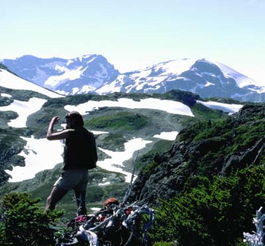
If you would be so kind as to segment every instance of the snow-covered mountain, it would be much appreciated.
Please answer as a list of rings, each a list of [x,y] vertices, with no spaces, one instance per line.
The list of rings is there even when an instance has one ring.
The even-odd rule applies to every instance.
[[[94,91],[105,83],[112,82],[120,73],[102,56],[93,54],[91,55],[86,55],[72,59],[52,58],[40,58],[30,55],[26,55],[16,59],[5,59],[0,61],[0,62],[6,66],[12,71],[21,77],[27,80],[35,83],[39,85],[63,94],[83,94]]]
[[[7,70],[3,67],[1,68],[0,66],[0,87],[17,90],[27,90],[39,93],[48,97],[53,98],[61,97],[63,96],[50,90],[44,88],[31,82],[25,80],[19,77]]]
[[[253,101],[260,102],[265,101],[265,87],[257,86],[255,81],[225,65],[221,63],[207,59],[183,59],[166,61],[144,69],[120,74],[103,56],[97,55],[87,55],[71,59],[54,58],[44,59],[27,55],[13,60],[7,59],[0,61],[10,69],[21,77],[47,88],[54,90],[63,94],[84,94],[88,93],[103,94],[107,94],[117,92],[133,93],[137,92],[142,93],[163,93],[174,89],[178,89],[195,93],[205,98],[214,97],[221,97],[230,98],[242,101]]]
[[[116,80],[103,86],[95,91],[99,94],[104,94],[116,92],[122,92],[131,93],[135,92],[148,93],[163,93],[173,89],[178,89],[192,92],[198,94],[202,97],[206,98],[213,97],[220,97],[231,98],[242,101],[265,101],[265,87],[260,87],[255,85],[255,81],[242,74],[223,64],[205,59],[201,59],[197,60],[193,59],[183,59],[179,60],[172,60],[160,63],[142,70],[132,72],[119,75]]]

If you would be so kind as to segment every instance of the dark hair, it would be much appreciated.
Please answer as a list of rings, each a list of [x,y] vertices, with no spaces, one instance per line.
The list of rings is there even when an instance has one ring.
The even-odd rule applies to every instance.
[[[65,117],[66,119],[70,119],[78,126],[84,126],[84,122],[82,116],[79,112],[75,111],[73,111],[68,113],[67,113]]]

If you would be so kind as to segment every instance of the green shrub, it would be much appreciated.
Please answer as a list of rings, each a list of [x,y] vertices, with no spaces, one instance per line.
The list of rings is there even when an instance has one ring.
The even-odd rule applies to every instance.
[[[154,246],[177,246],[178,244],[174,242],[158,242],[154,244],[152,245]]]
[[[228,177],[215,176],[212,181],[205,177],[201,178],[197,178],[197,182],[191,182],[194,186],[186,187],[186,191],[177,195],[175,198],[167,201],[162,201],[162,206],[157,209],[154,227],[151,229],[150,236],[153,242],[170,241],[178,240],[179,245],[201,246],[210,245],[227,246],[242,245],[243,236],[243,232],[250,232],[255,229],[252,223],[252,219],[256,210],[265,203],[265,166],[252,167],[252,166],[239,171]]]
[[[147,125],[149,119],[145,116],[140,114],[127,112],[119,112],[119,113],[97,117],[86,122],[85,121],[85,126],[89,128],[96,129],[112,129],[117,130],[115,129],[130,130],[136,130],[141,128]]]
[[[2,204],[2,219],[0,223],[0,245],[25,246],[47,246],[54,245],[54,231],[52,228],[57,220],[62,216],[62,211],[50,211],[46,213],[37,205],[39,199],[31,199],[30,195],[25,193],[10,193],[4,196]]]

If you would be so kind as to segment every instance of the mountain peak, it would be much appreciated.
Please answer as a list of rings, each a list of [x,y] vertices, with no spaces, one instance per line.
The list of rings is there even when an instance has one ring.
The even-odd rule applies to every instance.
[[[40,58],[30,55],[23,56],[14,60],[8,59],[3,59],[3,64],[7,66],[11,70],[26,80],[31,81],[39,85],[63,94],[74,94],[85,93],[88,91],[94,91],[105,83],[113,81],[119,74],[118,70],[116,70],[112,64],[110,64],[104,56],[95,54],[88,54],[70,59],[56,58],[58,57],[50,58]]]
[[[219,62],[206,58],[195,59],[193,58],[187,58],[164,61],[148,67],[144,69],[121,74],[119,72],[104,56],[97,54],[87,54],[70,59],[56,58],[40,58],[30,55],[26,55],[14,60],[6,59],[1,62],[15,73],[26,80],[31,81],[39,85],[66,95],[71,94],[81,94],[85,93],[106,94],[116,92],[135,93],[133,92],[148,93],[163,93],[175,89],[193,92],[203,97],[223,97],[243,101],[265,101],[265,87],[255,86],[255,81],[227,66]]]

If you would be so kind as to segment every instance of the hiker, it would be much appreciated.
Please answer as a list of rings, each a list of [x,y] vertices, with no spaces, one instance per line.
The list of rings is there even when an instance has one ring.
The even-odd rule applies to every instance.
[[[61,200],[66,193],[70,190],[73,189],[75,193],[76,203],[78,208],[77,215],[84,215],[87,213],[86,206],[86,189],[88,181],[88,170],[96,167],[97,153],[95,139],[93,134],[84,128],[84,122],[82,116],[78,112],[74,111],[69,113],[65,116],[66,122],[66,129],[59,131],[54,131],[54,126],[59,120],[58,115],[52,118],[49,124],[47,132],[47,140],[58,140],[65,139],[64,156],[63,154],[64,164],[63,171],[61,176],[55,183],[51,192],[46,201],[46,210],[51,210],[55,209],[56,203]]]

